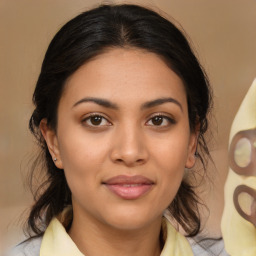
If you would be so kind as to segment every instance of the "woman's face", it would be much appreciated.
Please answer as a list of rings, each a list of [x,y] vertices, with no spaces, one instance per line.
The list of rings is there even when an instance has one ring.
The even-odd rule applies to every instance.
[[[74,215],[92,221],[120,229],[134,229],[142,227],[153,221],[161,218],[163,212],[174,199],[183,177],[185,167],[191,168],[195,163],[194,155],[196,144],[196,134],[190,132],[186,96],[185,90],[181,79],[155,54],[136,49],[112,49],[107,52],[98,56],[84,65],[68,79],[58,107],[58,123],[56,135],[44,122],[41,123],[41,129],[53,158],[57,157],[56,166],[64,170],[67,181],[71,191]]]

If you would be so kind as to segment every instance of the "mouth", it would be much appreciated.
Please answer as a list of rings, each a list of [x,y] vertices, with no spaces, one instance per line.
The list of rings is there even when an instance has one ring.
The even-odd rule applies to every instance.
[[[151,190],[155,184],[153,181],[143,176],[138,175],[134,176],[119,175],[111,178],[107,180],[102,183],[111,192],[123,199],[130,200],[134,200],[140,198]]]

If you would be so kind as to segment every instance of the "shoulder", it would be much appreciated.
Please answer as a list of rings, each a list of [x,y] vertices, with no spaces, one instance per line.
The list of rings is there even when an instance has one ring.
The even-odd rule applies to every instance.
[[[40,252],[40,248],[42,240],[42,237],[37,237],[39,238],[32,238],[21,243],[17,245],[8,252],[5,256],[39,256]]]
[[[222,238],[218,239],[207,238],[201,239],[203,238],[194,237],[196,238],[188,238],[188,242],[189,241],[192,248],[193,252],[195,256],[209,256],[207,255],[216,256],[229,256],[225,250],[224,242]]]

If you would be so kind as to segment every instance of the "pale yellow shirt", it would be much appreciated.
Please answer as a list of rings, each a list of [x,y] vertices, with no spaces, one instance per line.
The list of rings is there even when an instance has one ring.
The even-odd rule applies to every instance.
[[[56,217],[50,223],[43,237],[43,238],[40,250],[40,256],[86,256],[80,252],[76,245],[70,237],[61,223]],[[164,218],[164,220],[166,223],[167,236],[166,237],[164,247],[162,251],[160,256],[192,256],[193,254],[192,250],[186,238],[179,233],[175,229],[169,222],[169,221]]]

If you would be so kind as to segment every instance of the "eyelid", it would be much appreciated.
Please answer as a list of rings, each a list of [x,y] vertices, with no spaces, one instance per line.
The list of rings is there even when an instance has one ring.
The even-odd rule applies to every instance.
[[[106,115],[100,112],[93,112],[89,113],[83,116],[81,120],[81,123],[84,123],[92,117],[98,116],[103,118],[104,119],[108,122],[108,125],[90,125],[86,124],[86,126],[94,128],[95,127],[100,127],[109,126],[113,125],[111,121],[110,123],[108,116],[107,118]]]
[[[164,117],[162,118],[167,119],[167,121],[171,124],[169,125],[174,124],[176,124],[177,123],[174,117],[169,114],[161,112],[156,112],[158,113],[151,114],[147,119],[146,123],[147,123],[155,117]],[[161,127],[160,124],[159,127]],[[167,125],[163,126],[166,127],[166,126]]]

